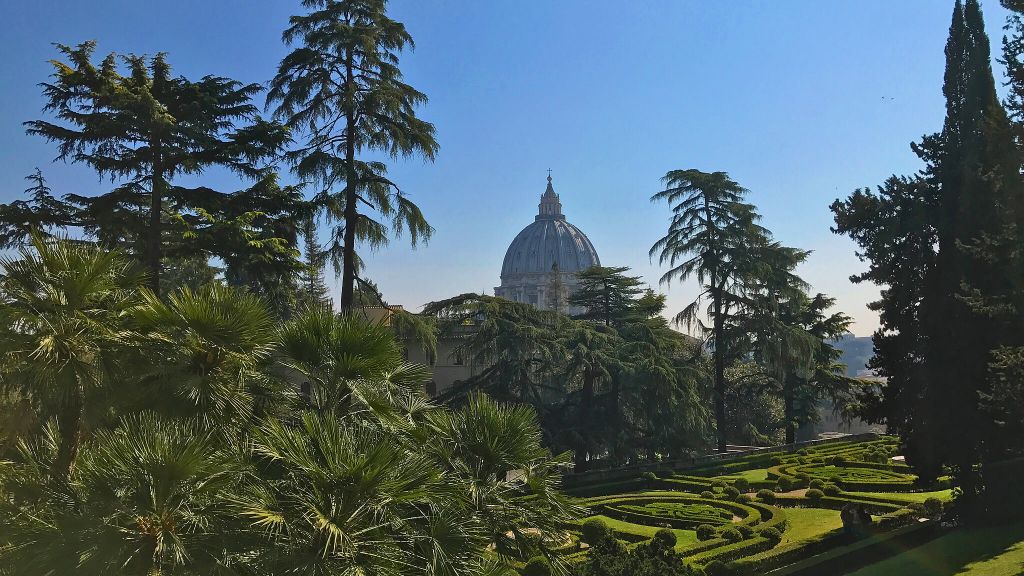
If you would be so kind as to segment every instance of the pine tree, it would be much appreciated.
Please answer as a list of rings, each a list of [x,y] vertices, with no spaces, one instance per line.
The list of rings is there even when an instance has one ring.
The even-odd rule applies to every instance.
[[[400,52],[414,44],[404,26],[386,15],[386,0],[304,0],[302,4],[312,12],[292,18],[283,38],[286,43],[301,42],[281,63],[271,86],[267,104],[276,104],[275,115],[296,131],[306,130],[306,143],[286,154],[300,180],[317,182],[322,190],[314,199],[330,220],[337,223],[329,249],[342,266],[341,308],[347,311],[353,309],[359,260],[356,249],[357,241],[376,248],[387,244],[392,236],[408,233],[413,246],[433,233],[419,208],[386,175],[385,163],[365,159],[368,152],[381,152],[394,158],[418,155],[432,161],[438,149],[433,125],[415,117],[415,107],[425,103],[428,97],[404,82],[398,65]]]
[[[549,274],[549,281],[546,290],[546,305],[548,309],[560,314],[566,307],[566,288],[562,278],[562,274],[557,263],[555,261]]]
[[[1020,174],[1021,156],[1009,118],[998,100],[990,62],[989,45],[978,0],[956,1],[946,49],[946,69],[943,92],[947,102],[943,132],[926,138],[914,148],[927,166],[919,177],[889,179],[876,195],[860,190],[844,202],[833,203],[838,232],[851,235],[862,247],[861,257],[872,261],[869,272],[857,277],[885,285],[881,300],[872,306],[881,312],[882,329],[875,335],[875,355],[870,364],[890,379],[881,397],[873,399],[872,416],[881,417],[904,439],[907,457],[922,478],[934,478],[944,465],[951,467],[964,493],[960,504],[972,511],[981,487],[976,467],[999,443],[992,420],[980,408],[999,380],[1001,352],[1019,341],[1022,315],[1014,303],[1021,291],[1020,233],[1024,209]],[[1020,78],[1019,63],[1008,62],[1010,82]],[[1004,45],[1004,58],[1014,55],[1020,44],[1013,40]],[[1012,90],[1010,101],[1012,111],[1019,95]]]
[[[53,233],[67,230],[78,222],[78,213],[72,205],[53,196],[52,191],[38,167],[35,172],[25,177],[32,185],[24,191],[30,200],[16,200],[8,204],[0,205],[0,248],[8,248],[27,244],[34,230],[44,237],[50,237]]]
[[[594,266],[577,273],[578,286],[569,299],[569,305],[583,310],[574,316],[576,319],[599,321],[608,326],[616,326],[636,315],[637,297],[644,293],[640,277],[628,276],[629,267],[612,267]]]
[[[174,179],[180,175],[197,174],[212,166],[221,166],[247,177],[261,178],[269,172],[260,162],[276,154],[288,136],[282,126],[259,119],[250,98],[262,89],[258,84],[246,85],[226,78],[207,76],[197,81],[174,77],[163,53],[151,58],[133,55],[121,57],[111,53],[96,65],[92,60],[96,42],[86,42],[75,47],[57,45],[67,62],[54,60],[54,81],[43,84],[47,111],[52,111],[63,124],[40,120],[26,122],[28,134],[38,135],[58,144],[58,159],[86,164],[103,176],[123,180],[114,190],[95,198],[73,198],[89,213],[92,227],[105,231],[120,230],[148,268],[150,287],[158,292],[164,234],[170,206],[165,205]],[[128,69],[123,73],[118,70],[119,59]]]
[[[324,278],[325,259],[321,249],[317,235],[317,226],[315,218],[311,217],[303,221],[302,229],[304,265],[300,282],[302,287],[299,299],[302,306],[320,306],[329,302],[330,298]]]
[[[726,325],[742,299],[743,278],[756,263],[751,258],[750,246],[766,240],[767,232],[755,224],[758,217],[753,206],[742,201],[747,191],[723,172],[707,173],[692,169],[669,171],[663,179],[667,189],[654,195],[652,201],[667,201],[673,214],[667,234],[651,248],[650,255],[658,255],[660,263],[672,266],[660,279],[664,284],[674,280],[683,281],[695,275],[700,283],[701,291],[698,297],[676,316],[676,321],[692,328],[696,326],[712,349],[715,415],[718,428],[718,451],[726,452],[725,370],[731,356],[738,354]],[[708,301],[707,316],[712,325],[705,324],[698,318],[703,301]]]

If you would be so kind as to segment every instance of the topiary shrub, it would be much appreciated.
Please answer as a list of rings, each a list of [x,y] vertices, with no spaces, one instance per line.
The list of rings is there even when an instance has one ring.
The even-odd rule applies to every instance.
[[[792,481],[790,477],[784,476],[779,476],[777,483],[777,487],[779,492],[789,492],[792,488]]]
[[[811,476],[805,472],[801,472],[795,475],[800,482],[805,485],[811,481]]]
[[[718,489],[720,490],[726,488],[727,485],[725,481],[721,480],[714,480],[711,485],[713,489]]]
[[[645,472],[641,474],[641,479],[648,483],[652,483],[658,479],[657,475],[653,472]]]
[[[716,537],[716,532],[714,527],[710,525],[706,524],[700,524],[695,530],[698,540],[703,541],[710,540]]]
[[[740,531],[732,527],[723,529],[721,533],[721,537],[732,543],[738,542],[742,540],[743,536]]]
[[[551,576],[552,572],[551,566],[547,559],[541,556],[536,556],[531,558],[525,565],[521,573],[524,576]]]
[[[711,499],[715,498],[715,494],[711,491],[704,491],[700,493],[701,498],[710,499]]]
[[[943,508],[943,502],[939,498],[933,497],[929,497],[923,502],[924,509],[928,514],[932,515],[936,515],[942,512]]]
[[[843,466],[846,462],[846,458],[841,455],[834,455],[830,460],[830,464],[837,466]]]
[[[723,492],[725,497],[730,500],[735,500],[739,496],[740,492],[735,487],[731,486],[727,486]]]
[[[740,494],[734,499],[738,503],[745,504],[751,502],[752,498],[747,494]]]
[[[581,537],[584,542],[592,546],[602,541],[610,535],[609,527],[601,520],[596,518],[592,518],[583,523],[581,529]]]
[[[744,539],[748,539],[752,537],[754,533],[753,528],[748,525],[743,524],[736,526],[737,532],[738,530]]]
[[[770,526],[760,530],[759,535],[764,538],[772,542],[777,542],[781,541],[782,535],[780,531],[776,528]]]
[[[713,560],[704,566],[704,572],[706,576],[729,576],[732,572],[722,560]]]
[[[653,540],[656,544],[664,548],[669,549],[674,548],[677,542],[677,535],[670,529],[666,528],[662,528],[655,533]]]
[[[810,489],[806,492],[805,496],[809,499],[813,501],[819,501],[824,497],[824,493],[820,490],[816,489]]]
[[[816,478],[809,481],[808,487],[811,489],[824,490],[825,482],[820,479]]]
[[[745,492],[749,487],[749,480],[741,477],[736,479],[732,485],[740,491]]]
[[[756,494],[758,499],[762,502],[768,504],[772,504],[776,501],[775,493],[768,489],[761,489]]]
[[[782,463],[782,459],[781,458],[777,456],[772,456],[774,457],[769,458],[769,464],[772,466],[777,466],[781,464]]]
[[[835,484],[830,482],[831,483],[825,483],[822,489],[823,493],[827,496],[837,496],[841,493],[841,489]]]
[[[807,449],[806,448],[802,448],[798,450],[797,449],[797,454],[801,456],[807,456],[809,453]]]

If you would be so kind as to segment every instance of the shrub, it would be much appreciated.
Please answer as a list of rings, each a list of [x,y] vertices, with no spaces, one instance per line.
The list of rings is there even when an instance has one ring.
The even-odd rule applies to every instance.
[[[928,497],[924,502],[924,508],[927,513],[931,515],[935,515],[941,513],[943,509],[943,502],[939,499],[935,497]]]
[[[721,480],[716,480],[711,483],[712,488],[721,490],[722,489],[726,488],[727,485],[725,481]]]
[[[522,570],[522,576],[551,576],[551,566],[547,559],[541,556],[535,556],[528,561]]]
[[[654,542],[668,549],[674,548],[677,542],[677,536],[671,529],[663,528],[656,532],[653,538]]]
[[[801,472],[795,475],[796,477],[801,483],[806,484],[810,482],[811,476],[805,472]]]
[[[782,462],[781,458],[777,456],[772,456],[774,457],[769,458],[769,464],[772,466],[777,466],[781,464]]]
[[[785,476],[779,476],[777,483],[777,487],[779,492],[787,492],[792,489],[792,478]]]
[[[839,487],[834,483],[825,483],[822,489],[823,493],[828,496],[838,496],[841,491]]]
[[[830,464],[837,466],[843,466],[846,462],[846,458],[841,455],[834,455],[830,460]]]
[[[768,489],[762,489],[757,492],[757,498],[761,501],[768,504],[773,504],[776,500],[774,492]]]
[[[711,491],[704,491],[700,493],[701,498],[709,499],[713,499],[716,495]]]
[[[735,498],[735,502],[745,504],[751,502],[751,497],[747,494],[740,494]]]
[[[810,480],[808,487],[812,489],[823,490],[825,485],[824,481],[818,478]]]
[[[806,493],[807,498],[813,501],[817,501],[824,497],[824,493],[820,490],[816,489],[809,489]]]
[[[733,484],[738,490],[742,492],[747,490],[749,487],[749,480],[741,477],[736,479]]]
[[[743,535],[736,528],[730,527],[724,529],[721,533],[721,537],[727,540],[732,543],[738,542],[743,539]]]
[[[704,571],[707,576],[728,576],[732,571],[727,567],[725,563],[720,560],[713,560],[704,566]]]
[[[609,529],[605,523],[601,520],[596,518],[592,518],[584,522],[581,528],[581,537],[583,541],[592,546],[603,540],[609,536]]]
[[[753,528],[749,525],[741,524],[736,527],[737,531],[739,531],[743,538],[744,539],[748,539],[752,537],[754,532]]]
[[[797,454],[801,456],[806,456],[810,453],[809,452],[806,448],[802,448],[798,450],[797,449]]]
[[[725,497],[731,500],[735,500],[739,496],[740,492],[735,487],[731,486],[727,486],[724,490]]]
[[[714,527],[710,525],[706,524],[702,524],[696,527],[696,535],[699,541],[704,541],[712,539],[716,537],[716,532]]]
[[[760,536],[772,542],[777,542],[781,541],[782,535],[778,529],[774,527],[766,527],[759,532]]]
[[[644,472],[641,476],[642,479],[647,482],[653,482],[658,479],[657,475],[653,472]]]

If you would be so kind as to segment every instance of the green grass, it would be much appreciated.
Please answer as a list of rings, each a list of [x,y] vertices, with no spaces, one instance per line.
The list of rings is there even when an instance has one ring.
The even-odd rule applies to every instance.
[[[1017,576],[1024,573],[1024,523],[1009,526],[975,529],[962,529],[941,537],[928,543],[854,572],[848,576]]]
[[[923,503],[928,497],[936,497],[945,502],[952,500],[952,489],[915,493],[868,492],[844,492],[844,495],[853,496],[861,496],[878,497],[883,498],[897,502],[918,503]]]
[[[727,475],[727,478],[734,479],[742,477],[751,482],[767,480],[767,468],[760,468]]]
[[[813,508],[786,508],[785,512],[788,520],[788,527],[783,534],[782,544],[793,543],[812,538],[843,526],[839,511]]]
[[[614,519],[601,515],[595,515],[586,519],[595,518],[601,520],[612,530],[652,538],[660,528],[650,526],[635,524]],[[677,538],[676,550],[681,550],[698,542],[695,531],[689,530],[672,529]]]

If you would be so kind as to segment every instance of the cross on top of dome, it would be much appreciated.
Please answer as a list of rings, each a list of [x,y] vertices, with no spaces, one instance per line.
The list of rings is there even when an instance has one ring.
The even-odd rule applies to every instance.
[[[548,168],[547,187],[541,198],[537,220],[544,219],[565,219],[561,211],[561,204],[558,196],[553,189],[552,183],[551,170]]]

